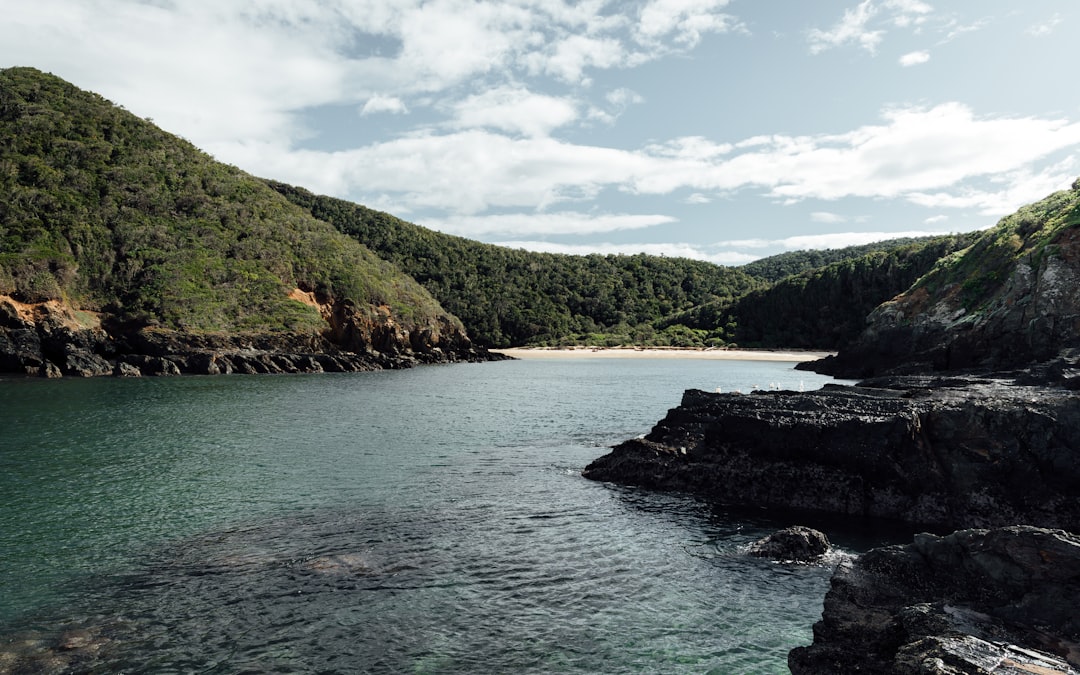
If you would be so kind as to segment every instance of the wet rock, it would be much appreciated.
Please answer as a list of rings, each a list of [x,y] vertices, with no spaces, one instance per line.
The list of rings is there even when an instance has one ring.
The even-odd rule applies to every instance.
[[[825,534],[817,530],[802,526],[793,526],[774,533],[751,544],[747,552],[751,556],[768,558],[779,561],[800,562],[813,562],[821,559],[830,549],[830,542]]]
[[[124,362],[119,362],[114,366],[113,375],[117,377],[131,378],[132,377],[141,377],[142,373],[139,368],[132,364]]]
[[[879,548],[838,567],[825,600],[822,620],[814,626],[814,644],[791,651],[788,664],[795,675],[811,675],[842,672],[893,673],[1075,673],[1080,664],[1080,617],[1074,609],[1080,605],[1080,537],[1065,531],[1018,526],[986,530],[963,530],[944,537],[921,534],[910,545]]]
[[[100,356],[84,350],[68,347],[61,371],[65,375],[83,377],[94,377],[108,375],[113,372],[113,365]]]
[[[127,354],[122,357],[121,361],[138,369],[143,375],[152,376],[173,376],[181,374],[179,367],[174,361],[162,357],[143,355],[145,354]]]
[[[966,675],[970,673],[984,673],[988,675],[1076,675],[1078,671],[1072,668],[1066,660],[1043,652],[1022,648],[1012,644],[991,642],[968,635],[947,635],[927,637],[903,646],[898,650],[895,662],[896,673],[906,675]]]

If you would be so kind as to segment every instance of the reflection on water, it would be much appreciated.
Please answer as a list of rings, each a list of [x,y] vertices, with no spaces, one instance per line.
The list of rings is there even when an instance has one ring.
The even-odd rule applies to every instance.
[[[343,376],[181,378],[175,380],[0,383],[1,402],[11,410],[14,444],[3,447],[5,509],[0,517],[0,561],[3,565],[0,669],[166,672],[786,672],[786,651],[809,641],[831,571],[828,567],[778,565],[740,554],[741,547],[789,521],[722,510],[685,496],[657,494],[585,481],[579,471],[608,445],[648,430],[689,386],[812,377],[781,364],[734,365],[729,362],[522,362]]]

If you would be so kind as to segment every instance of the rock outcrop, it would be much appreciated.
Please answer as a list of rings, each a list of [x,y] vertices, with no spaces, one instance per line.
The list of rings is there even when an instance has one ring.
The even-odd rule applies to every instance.
[[[795,675],[850,673],[898,674],[945,673],[1027,674],[1076,673],[1080,665],[1080,577],[1080,537],[1062,531],[1027,527],[1011,527],[989,530],[963,530],[944,537],[918,535],[912,544],[879,548],[839,565],[826,598],[822,620],[814,626],[814,644],[791,651],[788,664]]]
[[[659,489],[691,492],[722,503],[817,510],[840,514],[897,519],[937,529],[1001,526],[1022,523],[1080,531],[1080,395],[1063,389],[1020,385],[1007,379],[912,377],[868,381],[854,387],[831,385],[814,392],[756,392],[749,394],[717,394],[691,390],[645,437],[626,441],[584,469],[587,478]]]
[[[997,370],[1023,367],[1055,358],[1062,350],[1080,347],[1080,178],[1067,190],[1058,192],[1003,219],[966,250],[947,257],[906,292],[879,306],[867,318],[867,327],[855,342],[842,348],[836,356],[799,366],[806,369],[847,378],[863,378],[877,375],[963,370],[976,368]]]
[[[409,367],[425,363],[490,360],[499,357],[474,347],[462,329],[447,319],[432,325],[408,326],[396,320],[388,308],[373,308],[365,313],[348,304],[326,314],[328,328],[322,335],[285,333],[237,335],[187,333],[179,331],[120,325],[105,315],[77,310],[56,300],[25,304],[7,296],[0,296],[0,372],[50,377],[72,376],[87,377],[110,375],[125,377],[191,374],[349,372]]]
[[[809,563],[818,561],[830,550],[831,546],[827,536],[818,530],[802,526],[792,526],[773,533],[762,539],[752,543],[746,552],[751,556],[767,558],[783,562]]]

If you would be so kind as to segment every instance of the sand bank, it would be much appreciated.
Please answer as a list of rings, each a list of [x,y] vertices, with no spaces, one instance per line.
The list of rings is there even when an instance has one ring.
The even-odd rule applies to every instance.
[[[783,351],[761,350],[660,348],[599,348],[582,347],[553,349],[545,348],[519,348],[493,349],[492,351],[520,359],[611,358],[659,358],[729,360],[745,360],[803,362],[825,357],[832,352],[806,351]]]

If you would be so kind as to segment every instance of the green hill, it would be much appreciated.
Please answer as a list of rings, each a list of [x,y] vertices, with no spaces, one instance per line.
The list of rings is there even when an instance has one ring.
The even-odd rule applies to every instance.
[[[144,327],[194,334],[329,334],[328,314],[397,322],[409,332],[460,330],[460,325],[419,284],[354,240],[299,209],[253,176],[216,161],[187,142],[165,132],[108,101],[34,69],[14,68],[0,71],[0,294],[26,304],[58,299],[74,308],[103,313],[110,324],[128,330]],[[310,292],[317,302],[297,300],[296,290]]]
[[[934,239],[934,237],[924,237],[916,238],[906,237],[835,249],[809,250],[791,251],[767,257],[742,265],[739,269],[753,276],[775,283],[787,277],[793,276],[816,269],[824,268],[835,263],[861,258],[871,253],[891,251]]]
[[[975,235],[949,235],[879,250],[785,278],[766,288],[753,291],[729,304],[714,303],[668,319],[669,323],[711,331],[722,330],[727,339],[745,347],[837,349],[856,337],[864,329],[866,317],[875,307],[902,292],[932,268],[938,259],[967,246]]]
[[[1056,358],[1064,350],[1080,347],[1080,208],[1080,179],[1068,190],[1059,191],[1000,220],[996,226],[978,235],[970,247],[942,258],[929,273],[898,297],[878,307],[869,316],[865,330],[822,369],[838,374],[864,376],[889,372],[1015,367]],[[1072,385],[1076,387],[1075,355],[1071,359]]]
[[[307,190],[271,181],[270,185],[290,199],[387,258],[424,285],[445,308],[461,318],[476,343],[492,347],[568,344],[670,344],[690,346],[700,344],[701,336],[688,334],[685,328],[658,329],[653,325],[668,315],[710,302],[729,302],[765,283],[736,269],[693,260],[644,255],[593,255],[583,256],[537,253],[485,244],[437,232],[346,201],[313,194]]]

